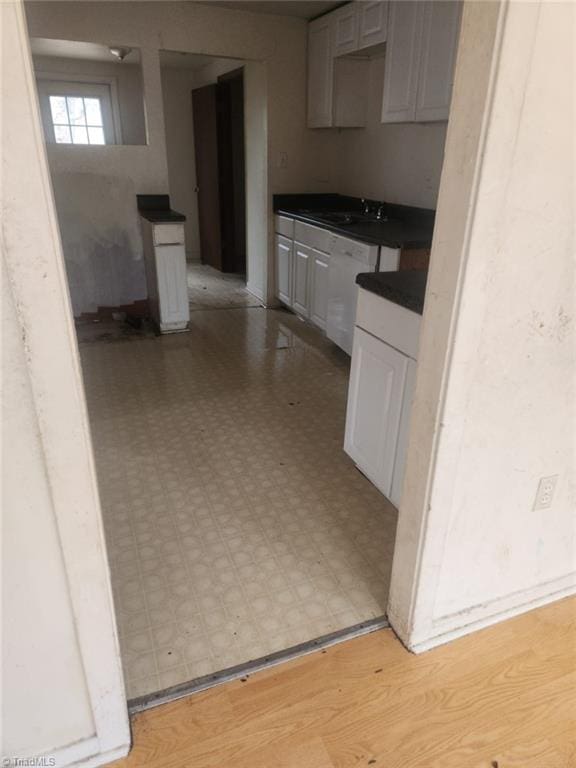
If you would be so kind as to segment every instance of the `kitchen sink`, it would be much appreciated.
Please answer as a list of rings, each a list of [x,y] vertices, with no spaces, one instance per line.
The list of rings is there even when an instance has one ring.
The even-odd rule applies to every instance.
[[[340,225],[352,225],[364,223],[383,223],[391,221],[386,215],[379,218],[374,214],[365,214],[358,212],[319,212],[316,217],[328,223]]]

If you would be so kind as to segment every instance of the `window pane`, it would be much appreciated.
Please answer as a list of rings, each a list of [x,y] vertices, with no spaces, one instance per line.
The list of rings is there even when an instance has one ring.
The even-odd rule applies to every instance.
[[[104,145],[105,141],[103,129],[100,127],[89,127],[88,132],[90,144]]]
[[[102,126],[103,124],[101,110],[100,99],[96,98],[84,98],[86,120],[88,125],[95,126]]]
[[[66,101],[65,97],[59,96],[50,96],[50,104],[53,124],[68,124],[68,118],[66,106]]]
[[[86,121],[84,111],[84,100],[80,97],[67,97],[68,111],[71,125],[85,125]]]
[[[72,132],[72,139],[74,144],[89,144],[88,136],[86,127],[82,126],[72,126],[71,130]]]
[[[69,126],[54,126],[55,139],[56,143],[72,143]]]

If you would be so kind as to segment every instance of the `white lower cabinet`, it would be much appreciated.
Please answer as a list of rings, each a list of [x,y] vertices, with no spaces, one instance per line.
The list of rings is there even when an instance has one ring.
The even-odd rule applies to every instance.
[[[348,401],[345,440],[345,449],[348,454],[383,494],[390,498],[406,378],[409,358],[358,327],[355,329]]]
[[[404,475],[417,366],[418,343],[422,316],[395,303],[360,288],[355,327],[346,419],[345,450],[358,467],[396,507],[400,504]]]
[[[305,317],[310,317],[310,266],[312,259],[312,249],[309,247],[296,242],[294,243],[293,268],[293,282],[292,305],[294,310]]]
[[[302,316],[309,319],[321,329],[326,330],[328,295],[328,271],[330,260],[329,254],[311,246],[290,239],[277,233],[275,239],[276,272],[277,286],[276,294],[280,301]],[[320,244],[324,244],[322,237],[327,240],[332,236],[325,230],[321,230],[314,227],[308,227],[312,233],[303,232],[313,240],[315,236],[321,237]]]
[[[161,333],[169,333],[187,330],[189,319],[189,311],[184,234],[183,224],[171,223],[153,223],[143,218],[141,222],[149,307],[151,315]]]
[[[185,249],[184,245],[176,244],[155,246],[159,301],[159,322],[160,330],[164,333],[186,329],[189,319],[189,311]]]
[[[288,306],[292,307],[292,291],[293,241],[290,239],[281,235],[276,235],[276,248],[276,264],[277,294],[279,299]]]
[[[310,319],[319,327],[323,330],[326,330],[326,326],[328,295],[328,279],[329,257],[328,255],[313,249],[312,251],[311,274],[310,309]]]

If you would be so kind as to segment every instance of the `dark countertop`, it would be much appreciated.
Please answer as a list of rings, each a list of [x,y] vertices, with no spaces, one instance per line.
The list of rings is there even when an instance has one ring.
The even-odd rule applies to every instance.
[[[427,279],[428,274],[427,270],[404,270],[402,271],[361,273],[357,275],[356,282],[360,287],[421,315],[423,310]]]
[[[139,194],[137,196],[137,207],[140,215],[144,218],[153,223],[163,223],[182,222],[186,220],[186,216],[170,208],[170,199],[169,195],[161,194],[149,194],[143,195]]]
[[[187,221],[185,215],[171,209],[149,210],[143,209],[145,210],[140,209],[139,212],[140,216],[153,223],[170,223]]]
[[[277,214],[284,215],[321,227],[350,238],[373,244],[396,248],[406,249],[427,248],[431,246],[436,211],[388,203],[384,203],[385,219],[378,221],[363,216],[361,199],[332,194],[306,194],[302,195],[274,195],[274,209]],[[349,222],[330,221],[332,213],[346,212],[351,214]]]

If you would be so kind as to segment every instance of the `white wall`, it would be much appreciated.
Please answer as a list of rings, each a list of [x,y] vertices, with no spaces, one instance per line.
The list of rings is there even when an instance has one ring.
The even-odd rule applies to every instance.
[[[63,75],[95,76],[112,78],[116,81],[119,112],[123,144],[146,144],[146,134],[142,86],[141,68],[139,64],[107,62],[82,59],[65,58],[54,56],[33,56],[34,69],[36,73],[45,73]]]
[[[575,591],[575,426],[576,382],[574,197],[575,145],[574,4],[565,3],[511,3],[502,5],[467,2],[460,52],[432,255],[405,484],[400,514],[389,608],[391,623],[411,648],[424,649],[488,623]],[[558,486],[550,509],[533,509],[539,478],[558,474]]]
[[[336,161],[338,170],[337,191],[343,194],[421,207],[436,208],[442,166],[447,123],[401,124],[381,124],[381,118],[385,57],[381,56],[371,60],[369,65],[367,126],[361,129],[342,129],[339,133]]]
[[[3,337],[2,504],[2,758],[43,756],[61,766],[79,763],[88,768],[127,754],[130,737],[99,502],[76,344],[70,313],[62,254],[60,246],[21,3],[3,3],[1,7],[3,67],[2,109],[13,117],[3,125],[2,137],[3,180],[2,327]]]
[[[337,140],[337,132],[311,131],[306,128],[305,102],[306,82],[306,22],[298,19],[169,1],[163,2],[27,2],[27,16],[31,36],[92,42],[116,40],[141,50],[149,147],[50,148],[49,156],[56,194],[67,262],[72,264],[76,279],[71,288],[75,311],[92,311],[104,293],[109,304],[126,303],[145,296],[141,241],[134,197],[137,192],[169,192],[158,53],[161,49],[243,59],[265,68],[267,114],[260,116],[267,129],[266,146],[259,151],[270,158],[266,178],[267,227],[271,220],[271,195],[276,192],[331,191],[336,187],[332,148]],[[122,290],[115,291],[116,279],[102,277],[101,262],[106,268],[120,271]],[[266,294],[266,261],[252,290],[260,295]],[[72,191],[78,180],[85,182],[86,193],[76,199]],[[110,188],[117,188],[122,199],[106,205]],[[280,153],[288,154],[287,168],[279,168]],[[78,287],[79,275],[88,274],[88,284]],[[270,258],[260,244],[256,258]]]

